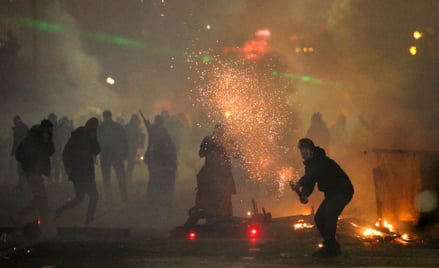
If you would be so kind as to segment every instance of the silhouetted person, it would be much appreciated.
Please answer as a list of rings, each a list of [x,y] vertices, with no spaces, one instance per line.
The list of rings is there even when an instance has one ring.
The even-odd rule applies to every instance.
[[[125,127],[125,129],[128,141],[128,147],[127,164],[126,168],[127,176],[128,181],[131,182],[134,168],[137,158],[138,149],[143,148],[145,135],[142,132],[140,128],[141,121],[137,115],[132,115],[129,123]]]
[[[95,180],[94,157],[100,153],[100,148],[97,140],[96,133],[98,126],[98,119],[94,117],[88,120],[84,126],[78,128],[72,132],[71,136],[66,145],[63,152],[63,161],[69,180],[73,183],[75,194],[75,198],[67,202],[55,211],[55,217],[58,218],[67,210],[71,209],[81,204],[84,199],[85,195],[88,195],[89,201],[86,215],[85,224],[89,224],[93,221],[98,199],[98,194]]]
[[[205,163],[197,175],[197,189],[195,201],[195,205],[189,212],[189,219],[185,222],[185,227],[190,227],[196,224],[199,218],[205,218],[208,220],[228,220],[233,216],[231,196],[236,193],[236,188],[232,173],[231,156],[229,151],[230,149],[228,145],[230,144],[225,135],[225,130],[223,125],[217,124],[214,129],[213,134],[204,138],[200,146],[199,152],[199,156],[205,159]]]
[[[59,120],[58,125],[57,142],[61,152],[63,151],[70,137],[73,130],[73,122],[66,116],[64,116]],[[59,164],[58,169],[53,169],[54,175],[54,177],[56,181],[65,181],[62,179],[66,179],[66,172],[63,166]],[[55,143],[55,148],[58,148],[57,147]]]
[[[324,148],[329,148],[330,142],[330,135],[329,130],[326,124],[323,119],[321,112],[317,112],[313,114],[311,119],[310,126],[306,134],[306,137],[308,137]]]
[[[341,114],[342,115],[339,115],[336,122],[330,129],[331,151],[334,155],[338,155],[342,154],[347,151],[346,150],[347,145],[349,141],[348,142],[347,127],[347,120],[345,115]]]
[[[148,165],[149,179],[147,189],[147,204],[151,213],[151,217],[159,222],[166,220],[171,216],[177,163],[176,148],[167,130],[164,125],[163,117],[160,115],[156,115],[154,119],[154,124],[151,124],[149,120],[144,119],[144,123],[147,129],[148,135],[148,146],[144,158],[144,162]]]
[[[100,161],[102,172],[104,191],[105,196],[110,199],[112,195],[111,182],[111,167],[113,167],[118,181],[120,194],[123,201],[127,200],[126,177],[124,165],[124,161],[126,160],[128,151],[128,143],[126,134],[124,128],[120,124],[113,121],[111,112],[107,110],[103,112],[103,123],[98,127],[97,134],[98,141],[101,149]]]
[[[338,164],[333,160],[326,156],[324,149],[315,146],[312,139],[304,138],[298,141],[298,147],[305,164],[305,173],[298,183],[300,194],[306,198],[312,193],[316,183],[319,190],[324,193],[324,199],[320,205],[315,215],[315,223],[323,239],[323,247],[317,251],[313,253],[313,257],[319,258],[332,257],[341,255],[341,251],[340,246],[335,237],[338,218],[347,204],[351,201],[354,191],[353,186],[348,176]]]
[[[51,166],[52,168],[51,175],[49,178],[49,182],[52,183],[59,183],[60,172],[62,167],[62,153],[63,149],[62,138],[62,130],[60,124],[59,124],[57,115],[54,113],[50,113],[48,116],[48,120],[50,120],[53,125],[53,141],[55,148],[55,152],[51,158]]]
[[[53,154],[55,149],[52,140],[52,132],[53,124],[47,119],[42,120],[40,125],[33,126],[19,145],[15,153],[17,161],[21,163],[25,174],[26,180],[33,194],[33,198],[26,207],[15,214],[12,218],[15,223],[19,223],[31,212],[36,208],[38,210],[42,224],[46,224],[50,222],[50,212],[48,202],[48,196],[43,176],[49,176],[51,171],[50,162],[50,158]]]
[[[15,157],[15,154],[18,147],[21,142],[25,137],[27,134],[29,129],[27,125],[23,123],[20,117],[20,116],[17,115],[13,117],[13,125],[12,129],[13,133],[13,142],[10,154],[11,157]],[[17,173],[18,177],[17,184],[14,188],[18,190],[19,190],[23,189],[25,181],[25,177],[23,169],[21,164],[17,162]]]

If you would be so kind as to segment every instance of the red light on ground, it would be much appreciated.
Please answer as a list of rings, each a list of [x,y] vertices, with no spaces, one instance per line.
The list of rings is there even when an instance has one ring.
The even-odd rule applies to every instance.
[[[195,240],[196,238],[196,233],[194,232],[189,232],[187,236],[189,240]]]
[[[260,229],[257,227],[252,226],[248,228],[248,233],[249,237],[254,239],[254,238],[258,237],[260,233]]]

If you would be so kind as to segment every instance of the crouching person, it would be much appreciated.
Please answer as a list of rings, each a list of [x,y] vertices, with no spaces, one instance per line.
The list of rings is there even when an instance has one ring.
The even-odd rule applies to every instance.
[[[301,197],[301,202],[306,203],[307,198],[313,191],[316,183],[319,190],[324,193],[324,199],[320,205],[315,215],[315,223],[323,239],[323,247],[319,250],[313,253],[313,257],[318,258],[323,258],[339,256],[342,254],[340,246],[335,237],[338,218],[347,204],[351,201],[354,193],[354,188],[348,176],[338,164],[333,160],[326,156],[324,149],[314,145],[313,141],[307,138],[299,139],[298,147],[305,164],[305,173],[298,183],[298,192]]]

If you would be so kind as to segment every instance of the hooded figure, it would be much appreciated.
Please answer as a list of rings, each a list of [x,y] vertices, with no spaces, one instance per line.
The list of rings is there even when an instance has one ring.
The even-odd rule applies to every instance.
[[[75,198],[67,202],[55,211],[55,216],[56,218],[60,217],[62,213],[67,210],[75,207],[81,204],[86,194],[89,196],[89,201],[85,223],[88,224],[93,221],[98,199],[98,194],[95,181],[95,171],[94,167],[95,163],[94,159],[100,152],[100,147],[96,138],[96,133],[98,125],[98,119],[93,117],[87,121],[84,127],[80,127],[73,131],[63,151],[63,161],[69,180],[73,183],[75,194]]]
[[[307,197],[312,193],[316,183],[319,190],[324,193],[324,199],[320,205],[315,215],[315,223],[323,239],[323,247],[312,255],[317,258],[338,256],[341,255],[340,246],[335,238],[336,229],[338,218],[347,204],[351,201],[354,191],[353,186],[348,176],[336,162],[328,157],[323,149],[314,145],[313,141],[307,138],[299,140],[298,148],[304,160],[305,170],[304,176],[299,180],[298,185],[300,188],[300,195]]]

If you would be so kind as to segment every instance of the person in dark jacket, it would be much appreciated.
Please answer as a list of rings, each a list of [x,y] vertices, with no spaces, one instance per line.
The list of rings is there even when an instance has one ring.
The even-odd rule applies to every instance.
[[[338,164],[333,160],[326,156],[324,149],[315,146],[312,140],[307,138],[299,139],[298,147],[305,164],[305,175],[298,181],[299,193],[306,198],[301,198],[301,202],[306,203],[308,197],[313,191],[316,183],[319,190],[324,193],[324,199],[320,205],[315,215],[315,223],[323,239],[323,247],[317,251],[313,253],[313,257],[319,258],[339,256],[341,252],[340,246],[335,237],[338,218],[347,204],[351,201],[354,193],[354,188],[348,176]]]
[[[169,221],[169,217],[172,215],[174,190],[176,176],[177,162],[177,158],[175,145],[170,136],[168,131],[165,127],[163,117],[160,115],[156,115],[152,125],[149,120],[144,119],[144,123],[147,129],[148,135],[148,144],[143,161],[148,165],[149,177],[146,196],[150,212],[153,218],[159,223]]]
[[[93,221],[98,199],[98,194],[95,181],[94,157],[100,153],[100,148],[96,137],[96,133],[98,126],[98,119],[93,117],[86,122],[85,126],[77,128],[72,134],[65,147],[62,155],[62,159],[69,179],[73,183],[75,194],[75,198],[68,201],[55,211],[55,218],[60,217],[65,211],[73,208],[82,203],[86,194],[88,195],[89,201],[86,215],[85,224],[89,224]]]
[[[189,212],[189,217],[185,224],[185,227],[191,227],[195,225],[200,218],[205,218],[209,221],[216,220],[229,220],[233,215],[231,195],[236,194],[236,187],[232,172],[231,156],[233,147],[226,137],[225,132],[225,128],[222,124],[217,124],[214,129],[212,135],[206,136],[201,143],[199,151],[199,156],[205,158],[205,163],[197,175],[197,189],[195,201],[195,206]]]
[[[43,176],[49,177],[51,171],[50,158],[53,154],[55,149],[52,140],[52,132],[53,124],[48,120],[45,119],[41,121],[40,125],[33,126],[18,147],[15,153],[17,161],[21,163],[24,171],[27,182],[33,194],[33,200],[24,208],[11,217],[15,223],[19,223],[36,208],[38,211],[43,225],[51,221],[47,192]]]
[[[105,196],[110,200],[112,199],[111,178],[111,168],[113,167],[117,177],[122,201],[126,201],[127,197],[126,182],[126,176],[124,162],[126,160],[128,152],[128,143],[125,131],[122,125],[112,120],[112,115],[111,111],[107,110],[103,112],[103,123],[98,128],[97,133],[97,137],[101,150],[100,161],[102,172],[104,191]]]
[[[13,142],[10,154],[11,157],[15,157],[15,153],[18,147],[21,142],[25,137],[29,129],[27,125],[21,120],[20,116],[17,115],[13,117],[13,128],[12,126],[13,134]],[[20,163],[17,163],[17,173],[18,177],[17,184],[14,188],[14,189],[21,190],[24,188],[25,180],[25,176],[24,172]]]

